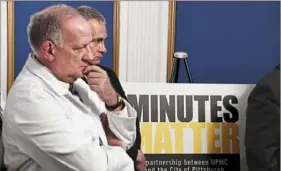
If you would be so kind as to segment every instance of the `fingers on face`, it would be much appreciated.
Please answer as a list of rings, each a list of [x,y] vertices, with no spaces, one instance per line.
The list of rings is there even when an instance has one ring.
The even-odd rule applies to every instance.
[[[105,75],[106,73],[107,72],[103,70],[103,69],[96,65],[89,65],[91,66],[87,66],[84,70],[84,73],[87,74],[93,72],[100,73]]]
[[[105,80],[102,78],[88,78],[88,83],[90,86],[93,85],[100,85],[104,84]]]
[[[107,74],[106,72],[102,70],[101,72],[94,70],[96,71],[92,71],[87,74],[87,80],[89,85],[100,85],[100,86],[106,83],[107,79],[108,79]],[[95,86],[93,86],[93,89],[95,89]],[[98,66],[93,66],[96,67]]]
[[[88,79],[95,78],[104,78],[107,76],[103,73],[99,72],[92,71],[94,72],[89,72],[87,76]]]

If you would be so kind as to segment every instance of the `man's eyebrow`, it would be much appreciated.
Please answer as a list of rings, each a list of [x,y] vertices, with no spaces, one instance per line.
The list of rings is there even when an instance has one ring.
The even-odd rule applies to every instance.
[[[95,37],[97,38],[93,38],[92,41],[100,40],[104,40],[108,38],[106,37],[107,38],[99,37]]]
[[[84,48],[88,46],[90,44],[88,43],[85,43],[81,44],[77,44],[73,46],[76,46],[76,48]]]

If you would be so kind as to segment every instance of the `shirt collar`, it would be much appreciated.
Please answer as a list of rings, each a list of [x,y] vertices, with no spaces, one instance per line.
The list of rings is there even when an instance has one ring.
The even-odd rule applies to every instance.
[[[44,66],[35,58],[34,54],[31,53],[28,58],[26,62],[26,66],[31,72],[32,73],[42,79],[44,83],[48,85],[53,91],[59,95],[64,95],[69,93],[69,88],[70,84],[62,81],[57,78],[48,68]]]

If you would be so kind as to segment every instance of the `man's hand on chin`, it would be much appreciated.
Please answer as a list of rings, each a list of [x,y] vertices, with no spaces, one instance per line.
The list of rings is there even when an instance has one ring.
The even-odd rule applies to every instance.
[[[90,65],[92,66],[87,66],[83,71],[87,79],[90,89],[98,94],[102,101],[108,105],[111,106],[117,103],[118,95],[114,89],[111,84],[110,79],[107,74],[107,72],[98,66],[96,65]]]
[[[136,171],[144,171],[146,167],[146,160],[144,155],[141,150],[138,150],[137,158],[136,163],[136,169],[135,167]]]

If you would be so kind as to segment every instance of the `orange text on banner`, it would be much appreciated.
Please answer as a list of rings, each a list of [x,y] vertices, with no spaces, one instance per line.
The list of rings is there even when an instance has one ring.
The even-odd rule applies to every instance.
[[[142,150],[147,154],[158,154],[162,153],[171,154],[182,154],[187,152],[184,149],[185,145],[184,140],[191,141],[193,145],[191,153],[195,153],[200,154],[200,153],[215,154],[238,154],[240,150],[239,147],[239,129],[237,123],[185,123],[181,122],[161,123],[143,122],[141,124],[142,146]],[[188,129],[191,130],[193,134],[185,134],[184,131]],[[202,140],[203,133],[202,135],[203,130],[206,131],[205,141]],[[203,152],[202,150],[202,146],[206,146],[207,151]],[[183,137],[188,136],[185,138]]]

